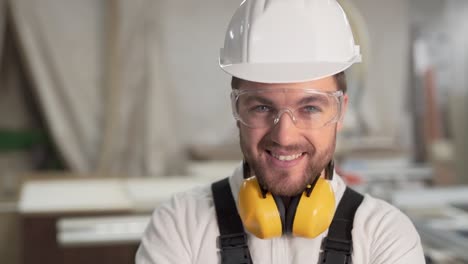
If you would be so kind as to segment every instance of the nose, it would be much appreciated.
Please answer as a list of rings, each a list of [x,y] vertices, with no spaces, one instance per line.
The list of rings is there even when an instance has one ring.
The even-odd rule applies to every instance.
[[[272,126],[270,134],[271,140],[280,145],[285,146],[289,145],[295,142],[296,132],[297,132],[297,128],[295,124],[295,118],[293,114],[288,108],[284,110],[280,111],[274,121],[274,125]],[[287,113],[287,116],[282,114]]]
[[[282,116],[284,113],[288,113],[291,119],[294,123],[296,123],[296,119],[294,115],[290,109],[283,109],[280,111],[279,112],[277,116],[274,120],[274,125],[275,125],[280,121]]]

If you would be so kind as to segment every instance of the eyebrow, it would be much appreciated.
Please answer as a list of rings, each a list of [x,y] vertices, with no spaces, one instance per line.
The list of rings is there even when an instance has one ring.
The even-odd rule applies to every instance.
[[[274,102],[266,98],[256,95],[252,95],[247,98],[245,102],[247,104],[255,101],[263,104],[270,105],[274,105]]]
[[[312,96],[310,96],[300,99],[297,104],[301,105],[303,104],[307,104],[317,102],[323,104],[325,104],[329,101],[322,97]]]

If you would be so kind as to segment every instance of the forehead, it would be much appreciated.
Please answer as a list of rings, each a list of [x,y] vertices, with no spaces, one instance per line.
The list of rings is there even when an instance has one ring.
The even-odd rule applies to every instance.
[[[332,92],[337,91],[337,85],[334,76],[330,76],[328,77],[311,81],[295,83],[288,83],[274,84],[254,82],[243,80],[241,81],[238,88],[242,90],[247,90],[268,89],[272,89],[272,90],[280,88],[295,89],[313,89],[324,92]]]

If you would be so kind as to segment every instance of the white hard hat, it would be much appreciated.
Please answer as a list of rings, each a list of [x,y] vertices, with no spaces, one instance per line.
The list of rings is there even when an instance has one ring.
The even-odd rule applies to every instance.
[[[267,83],[287,83],[308,81],[327,77],[342,71],[361,60],[360,49],[355,43],[349,23],[343,10],[336,0],[244,0],[231,19],[226,33],[224,45],[220,52],[219,64],[224,71],[233,76],[246,80]]]

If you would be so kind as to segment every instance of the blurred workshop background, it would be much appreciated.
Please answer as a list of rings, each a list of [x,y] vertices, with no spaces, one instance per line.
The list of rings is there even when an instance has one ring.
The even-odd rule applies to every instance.
[[[155,206],[170,195],[229,175],[241,160],[237,131],[230,109],[230,78],[218,68],[218,54],[230,16],[242,0],[80,0],[0,0],[0,264],[58,263],[131,263],[141,235]],[[357,189],[387,200],[406,212],[419,230],[429,263],[468,263],[468,79],[468,0],[339,0],[349,17],[356,39],[362,50],[364,62],[347,71],[351,106],[345,118],[345,128],[339,136],[336,157],[338,169],[348,183]]]

